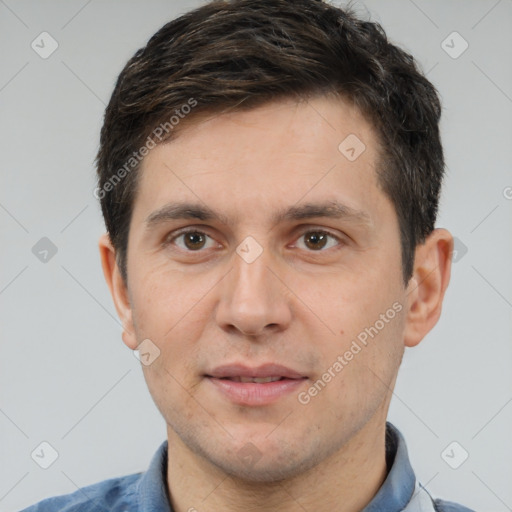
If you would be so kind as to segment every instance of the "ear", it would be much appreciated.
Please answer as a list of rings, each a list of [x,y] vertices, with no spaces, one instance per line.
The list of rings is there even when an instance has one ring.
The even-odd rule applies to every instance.
[[[135,350],[138,344],[134,333],[132,312],[127,285],[124,280],[120,272],[116,259],[116,252],[107,233],[100,237],[98,243],[103,271],[106,282],[109,288],[119,317],[123,325],[123,330],[122,337],[123,341],[130,349]]]
[[[413,275],[408,285],[407,292],[407,312],[404,339],[405,346],[410,347],[416,346],[434,326],[440,317],[444,295],[450,279],[453,245],[453,237],[446,229],[435,229],[426,239],[424,243],[416,248]]]

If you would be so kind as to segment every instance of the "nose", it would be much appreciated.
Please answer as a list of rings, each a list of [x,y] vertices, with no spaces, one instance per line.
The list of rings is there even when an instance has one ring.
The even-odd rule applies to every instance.
[[[237,254],[234,254],[234,268],[228,274],[221,285],[219,302],[216,313],[216,320],[219,326],[225,330],[238,332],[247,336],[259,336],[284,330],[289,326],[292,314],[289,302],[290,294],[286,286],[273,268],[271,257],[268,251],[264,251],[256,260],[249,263]]]

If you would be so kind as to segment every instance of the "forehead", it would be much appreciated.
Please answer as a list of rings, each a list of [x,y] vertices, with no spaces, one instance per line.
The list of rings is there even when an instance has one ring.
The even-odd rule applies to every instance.
[[[151,150],[142,163],[137,198],[133,210],[155,211],[171,201],[178,200],[204,204],[208,208],[236,218],[261,215],[266,212],[275,219],[277,211],[301,202],[318,203],[321,198],[336,200],[351,209],[361,211],[381,192],[376,183],[376,166],[378,162],[378,142],[374,130],[356,108],[338,98],[322,96],[303,101],[287,100],[269,103],[251,110],[210,116],[195,122],[187,122],[176,138]]]

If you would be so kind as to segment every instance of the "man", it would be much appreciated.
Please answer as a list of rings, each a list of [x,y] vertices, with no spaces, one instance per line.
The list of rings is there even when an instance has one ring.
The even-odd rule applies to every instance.
[[[211,2],[165,25],[132,58],[121,73],[106,112],[97,160],[99,181],[97,190],[108,232],[99,242],[104,273],[123,326],[123,343],[139,353],[148,388],[167,425],[167,436],[146,473],[108,480],[31,507],[27,511],[242,511],[469,511],[465,507],[434,498],[416,481],[402,436],[386,419],[392,392],[405,347],[415,347],[436,324],[449,280],[453,241],[449,231],[434,228],[444,165],[439,132],[440,105],[435,89],[417,69],[412,57],[389,43],[379,25],[359,20],[354,14],[316,0],[237,0]]]

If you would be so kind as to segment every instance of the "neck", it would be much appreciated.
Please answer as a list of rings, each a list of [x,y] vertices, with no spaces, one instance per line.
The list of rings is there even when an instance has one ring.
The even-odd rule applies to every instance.
[[[291,479],[273,483],[250,482],[228,475],[202,457],[190,451],[172,429],[168,426],[168,470],[167,479],[173,510],[177,512],[211,512],[222,510],[228,512],[255,511],[305,512],[303,510],[351,512],[358,512],[368,504],[378,491],[387,476],[385,449],[385,420],[374,417],[342,448],[313,468]]]

